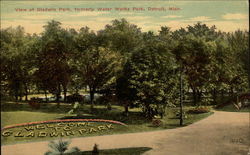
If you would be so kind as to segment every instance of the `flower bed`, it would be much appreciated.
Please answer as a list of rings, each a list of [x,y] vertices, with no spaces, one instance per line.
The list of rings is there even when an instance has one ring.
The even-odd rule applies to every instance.
[[[188,110],[188,113],[195,114],[207,113],[211,111],[207,108],[205,107],[198,107],[196,108],[195,108]]]

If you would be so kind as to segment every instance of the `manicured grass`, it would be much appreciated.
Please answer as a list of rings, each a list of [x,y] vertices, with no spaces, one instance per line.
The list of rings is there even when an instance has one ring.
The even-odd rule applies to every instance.
[[[18,124],[22,123],[26,123],[40,121],[52,120],[60,118],[65,116],[65,114],[55,113],[49,113],[39,112],[23,111],[19,111],[13,112],[14,111],[10,112],[2,112],[1,115],[1,120],[2,118],[1,124],[1,128],[8,125]]]
[[[228,105],[218,109],[217,110],[221,111],[236,112],[250,112],[250,107],[244,107],[246,108],[237,109],[233,104],[229,104],[231,105]]]
[[[145,119],[141,113],[141,109],[137,108],[129,109],[129,115],[128,117],[123,114],[124,109],[122,106],[114,105],[112,106],[112,110],[108,110],[104,105],[96,105],[95,109],[92,113],[89,105],[84,105],[81,107],[82,115],[77,117],[75,114],[68,114],[67,112],[72,108],[72,104],[62,103],[61,104],[60,108],[57,108],[56,103],[44,104],[41,108],[37,110],[33,110],[27,103],[24,103],[17,105],[11,102],[5,102],[2,106],[2,111],[1,115],[2,121],[2,127],[15,124],[32,122],[37,121],[42,121],[60,119],[75,119],[79,118],[84,119],[103,119],[119,121],[128,125],[127,127],[120,126],[116,128],[111,132],[99,133],[101,132],[81,136],[94,136],[106,134],[117,134],[139,132],[143,132],[156,130],[169,129],[179,127],[179,119],[176,115],[176,112],[180,110],[177,108],[168,108],[166,111],[166,115],[162,120],[162,125],[158,127],[154,127],[151,120]],[[213,113],[205,113],[203,114],[186,114],[186,118],[184,120],[184,126],[191,124],[208,116]],[[20,140],[12,139],[3,141],[3,144],[9,144],[16,143],[19,141],[27,141],[28,139],[24,138],[18,139]],[[48,140],[53,139],[49,137],[40,138],[34,137],[31,141]],[[187,110],[193,107],[184,107],[184,111],[189,111]]]

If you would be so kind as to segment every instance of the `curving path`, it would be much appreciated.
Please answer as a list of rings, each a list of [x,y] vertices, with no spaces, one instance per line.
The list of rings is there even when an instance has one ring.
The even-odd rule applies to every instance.
[[[249,122],[250,120],[249,113],[223,112],[215,111],[215,113],[207,118],[186,127],[158,131],[137,133],[113,135],[101,136],[96,137],[76,138],[72,139],[71,147],[76,146],[83,150],[91,150],[96,142],[100,149],[125,148],[130,147],[148,147],[153,148],[144,155],[247,155],[250,147],[250,129]],[[48,149],[47,142],[33,142],[35,143],[30,143],[2,146],[1,154],[5,155],[43,155]]]

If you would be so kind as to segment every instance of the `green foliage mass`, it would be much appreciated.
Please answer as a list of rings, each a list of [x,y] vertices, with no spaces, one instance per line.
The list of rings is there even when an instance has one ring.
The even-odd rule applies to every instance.
[[[27,35],[22,27],[1,29],[1,53],[0,57],[1,63],[1,96],[5,97],[8,96],[13,97],[16,101],[21,99],[31,93],[42,90],[45,94],[51,93],[56,96],[58,103],[63,92],[65,100],[67,92],[79,93],[81,89],[86,88],[90,95],[92,106],[94,99],[95,93],[101,93],[108,94],[110,102],[115,97],[117,102],[124,105],[126,114],[129,106],[140,106],[145,116],[151,118],[155,115],[162,113],[168,105],[175,104],[179,93],[178,89],[180,72],[183,72],[184,92],[192,97],[193,104],[198,106],[204,103],[209,103],[217,104],[219,95],[223,96],[225,93],[233,95],[238,93],[247,91],[249,83],[249,36],[248,32],[239,30],[227,33],[216,30],[216,26],[208,27],[207,25],[200,23],[173,31],[168,27],[162,26],[158,33],[148,32],[142,32],[138,26],[130,23],[125,19],[114,20],[103,29],[96,32],[92,31],[87,27],[83,27],[79,30],[63,28],[60,22],[52,20],[47,23],[44,27],[44,31],[40,34]],[[213,98],[211,100],[207,99],[203,97]]]

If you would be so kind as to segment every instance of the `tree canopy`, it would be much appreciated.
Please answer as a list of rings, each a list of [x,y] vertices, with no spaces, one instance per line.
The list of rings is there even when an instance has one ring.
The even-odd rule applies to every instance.
[[[146,32],[142,32],[140,27],[127,21],[126,19],[115,19],[103,29],[96,32],[87,27],[82,27],[79,31],[72,28],[68,29],[63,28],[60,22],[53,20],[48,22],[44,27],[44,31],[40,34],[27,34],[21,26],[14,28],[1,29],[1,54],[0,58],[1,62],[1,96],[11,95],[16,100],[21,99],[32,91],[41,90],[45,93],[49,92],[55,95],[58,102],[63,92],[65,100],[68,91],[79,93],[79,90],[86,88],[89,93],[92,105],[93,106],[95,93],[107,92],[117,98],[117,102],[125,107],[125,111],[127,114],[129,106],[140,106],[144,115],[150,118],[159,113],[171,104],[176,104],[176,100],[179,92],[178,87],[179,82],[178,77],[183,73],[184,91],[188,94],[192,94],[193,100],[193,104],[198,106],[205,103],[204,96],[211,96],[213,100],[212,104],[217,104],[217,100],[218,94],[230,93],[235,94],[249,90],[249,52],[249,32],[239,30],[229,33],[218,31],[215,26],[209,27],[206,24],[198,23],[173,31],[168,27],[162,26],[157,34],[151,31]]]

